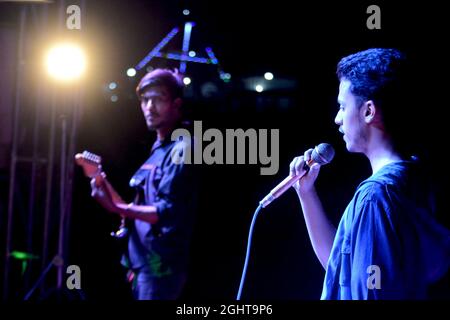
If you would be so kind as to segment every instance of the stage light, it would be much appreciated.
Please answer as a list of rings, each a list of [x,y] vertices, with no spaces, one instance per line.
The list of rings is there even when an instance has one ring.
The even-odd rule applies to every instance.
[[[64,43],[50,49],[46,57],[46,65],[48,73],[55,79],[67,82],[80,78],[84,72],[86,67],[86,59],[82,49],[74,44]]]
[[[255,86],[255,90],[260,93],[261,92],[265,89],[264,88],[262,85],[259,84]]]
[[[191,57],[195,57],[196,56],[196,52],[194,51],[189,51],[188,55]]]
[[[183,12],[183,14],[187,16],[188,14],[189,16],[190,12],[188,9],[184,9]]]
[[[231,79],[231,75],[232,74],[228,73],[221,72],[220,74],[220,78],[226,82],[230,80]]]
[[[129,68],[126,73],[128,73],[126,74],[130,77],[134,77],[136,74],[136,70],[133,68]]]
[[[266,72],[264,75],[264,77],[265,79],[270,81],[271,80],[275,77],[274,76],[271,72]]]
[[[118,100],[118,96],[116,95],[112,95],[110,99],[111,99],[112,102],[117,102]]]
[[[183,82],[185,85],[189,85],[191,83],[191,79],[188,77],[184,77]]]
[[[110,90],[113,90],[117,88],[117,84],[115,82],[111,82],[108,87],[109,87]]]

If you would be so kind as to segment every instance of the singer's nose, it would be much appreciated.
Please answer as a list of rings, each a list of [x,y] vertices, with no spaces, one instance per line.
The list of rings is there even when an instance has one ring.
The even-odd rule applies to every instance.
[[[339,110],[334,120],[335,123],[340,126],[342,125],[342,110]]]

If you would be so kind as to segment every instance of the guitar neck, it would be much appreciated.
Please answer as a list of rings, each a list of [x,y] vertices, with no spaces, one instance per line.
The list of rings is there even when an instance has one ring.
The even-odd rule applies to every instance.
[[[90,178],[95,180],[95,184],[97,188],[101,188],[110,195],[111,199],[116,203],[125,204],[125,202],[120,196],[114,189],[111,184],[107,181],[105,173],[101,171],[101,157],[93,153],[85,151],[81,154],[76,154],[75,159],[76,163],[82,167],[86,176]]]

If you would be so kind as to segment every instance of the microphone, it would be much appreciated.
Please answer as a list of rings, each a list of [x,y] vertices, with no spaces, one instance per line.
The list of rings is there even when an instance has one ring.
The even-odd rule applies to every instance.
[[[334,157],[335,153],[334,148],[330,144],[326,143],[322,143],[315,147],[312,153],[311,158],[306,164],[305,162],[304,169],[306,170],[305,175],[310,167],[315,163],[322,165],[326,164],[332,161]],[[263,209],[280,196],[300,179],[304,174],[297,176],[288,176],[273,189],[270,192],[267,196],[260,201],[260,205]]]

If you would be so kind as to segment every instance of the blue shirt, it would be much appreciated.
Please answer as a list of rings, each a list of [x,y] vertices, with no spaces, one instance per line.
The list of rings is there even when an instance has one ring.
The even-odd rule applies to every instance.
[[[180,153],[185,149],[182,141],[171,141],[170,137],[163,141],[156,141],[152,148],[151,154],[147,161],[143,164],[130,180],[130,186],[136,189],[137,193],[135,204],[150,205],[157,207],[158,223],[152,224],[136,219],[131,227],[128,245],[128,253],[121,262],[134,270],[144,267],[155,277],[160,277],[176,273],[185,272],[187,267],[189,246],[196,211],[197,199],[197,176],[193,164],[178,163],[172,162],[172,153],[176,151]]]
[[[450,262],[450,232],[436,222],[432,215],[434,210],[434,203],[424,175],[417,161],[399,161],[387,165],[359,185],[355,194],[344,213],[337,230],[327,267],[321,299],[425,299],[427,294],[427,286],[447,272]]]

